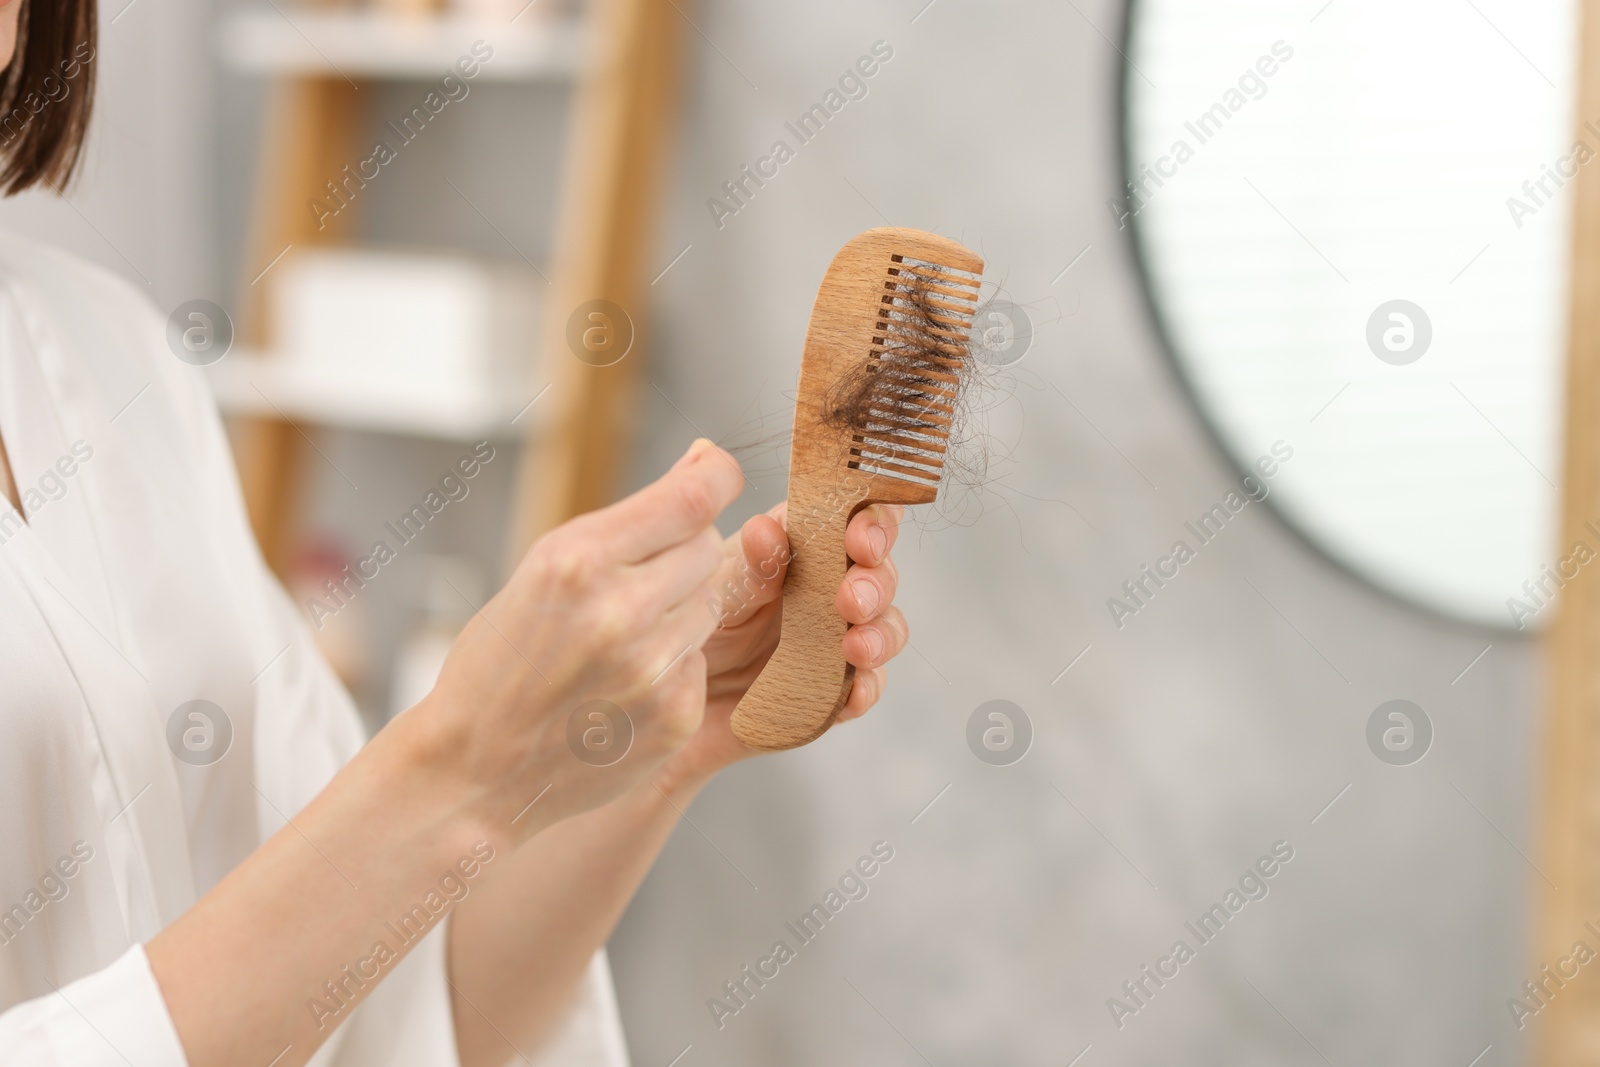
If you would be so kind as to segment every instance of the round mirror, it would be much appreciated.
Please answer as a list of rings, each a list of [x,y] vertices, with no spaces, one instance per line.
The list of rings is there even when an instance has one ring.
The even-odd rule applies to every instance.
[[[1571,2],[1378,5],[1269,3],[1264,0],[1132,0],[1127,14],[1122,121],[1125,188],[1108,206],[1122,228],[1131,229],[1154,315],[1176,366],[1225,451],[1246,471],[1267,455],[1258,489],[1315,548],[1381,588],[1444,615],[1498,628],[1529,629],[1548,621],[1553,577],[1587,563],[1553,542],[1558,509],[1570,212],[1564,184],[1600,152],[1600,120],[1578,133],[1573,113],[1576,12]]]

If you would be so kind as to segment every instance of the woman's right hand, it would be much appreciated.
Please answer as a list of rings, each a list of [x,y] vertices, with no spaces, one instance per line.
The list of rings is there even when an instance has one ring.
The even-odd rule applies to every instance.
[[[647,778],[698,729],[705,703],[706,665],[699,648],[718,624],[709,581],[724,557],[713,520],[742,490],[738,464],[708,441],[698,441],[667,474],[632,497],[554,529],[528,552],[505,587],[463,628],[430,694],[383,729],[287,824],[147,944],[146,955],[188,1060],[195,1067],[228,1067],[243,1063],[302,1064],[416,940],[397,930],[432,929],[475,888],[484,864],[505,870],[518,844],[563,818],[604,804]],[[569,923],[584,961],[620,910],[615,884],[636,882],[660,838],[649,829],[622,833],[624,873],[585,895],[586,860],[565,853],[541,874],[574,886]],[[582,759],[568,742],[569,720],[588,700],[608,700],[627,712],[632,744],[617,762]],[[471,952],[452,957],[474,991],[498,971],[483,962],[504,940],[493,922]]]
[[[430,695],[383,731],[403,734],[475,822],[513,847],[545,826],[613,799],[653,772],[697,730],[705,705],[706,666],[700,649],[719,623],[717,602],[709,583],[723,557],[714,519],[742,490],[743,476],[731,455],[702,438],[658,481],[610,507],[583,515],[549,532],[530,549],[505,587],[463,628]],[[585,760],[569,740],[569,725],[578,716],[572,737],[582,738],[586,729],[631,729],[631,744],[619,759],[613,751]],[[597,709],[609,713],[609,724],[590,715]]]

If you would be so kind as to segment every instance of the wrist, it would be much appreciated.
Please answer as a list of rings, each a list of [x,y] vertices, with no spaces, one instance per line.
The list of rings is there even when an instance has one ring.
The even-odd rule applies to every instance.
[[[512,851],[520,837],[508,814],[500,818],[494,792],[483,782],[474,782],[450,754],[457,750],[433,728],[435,718],[427,713],[427,700],[390,721],[362,751],[360,759],[370,763],[369,772],[379,780],[377,792],[398,810],[408,813],[420,846],[435,862],[453,862],[486,841],[496,853]]]

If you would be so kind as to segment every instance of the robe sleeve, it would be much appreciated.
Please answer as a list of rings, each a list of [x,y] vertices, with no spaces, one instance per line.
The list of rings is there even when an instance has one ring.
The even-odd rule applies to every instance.
[[[135,945],[109,966],[59,988],[56,992],[14,1005],[0,1016],[0,1064],[19,1067],[187,1067],[188,1062],[141,944]]]

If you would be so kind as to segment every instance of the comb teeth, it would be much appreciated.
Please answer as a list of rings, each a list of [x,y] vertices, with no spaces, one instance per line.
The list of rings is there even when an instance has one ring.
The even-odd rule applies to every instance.
[[[981,280],[967,271],[896,255],[888,266],[867,369],[871,376],[852,439],[850,468],[935,488],[940,480],[962,378]]]

